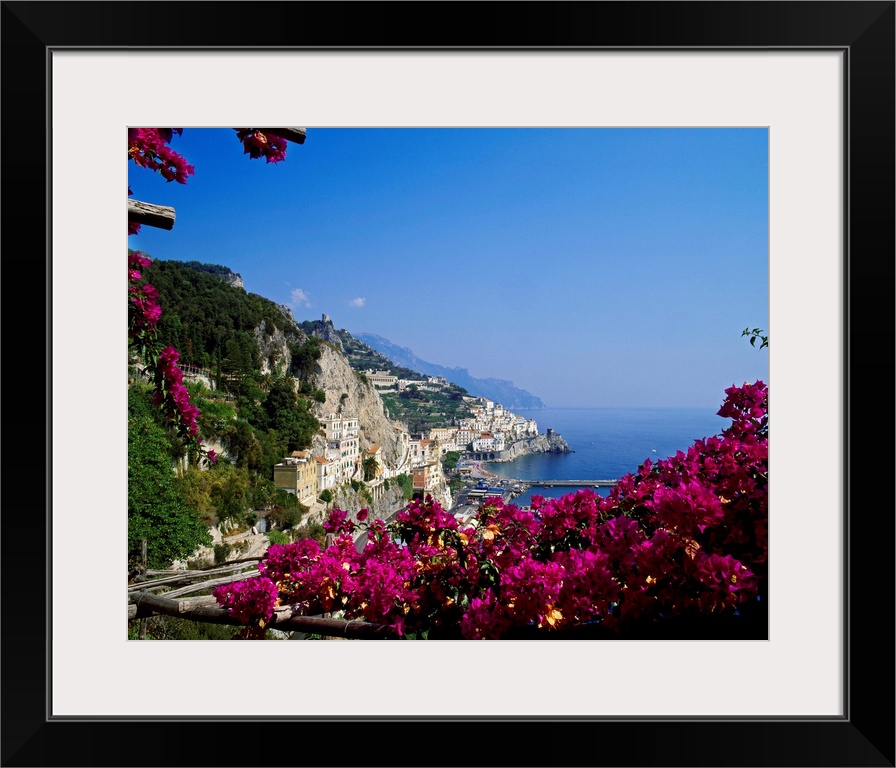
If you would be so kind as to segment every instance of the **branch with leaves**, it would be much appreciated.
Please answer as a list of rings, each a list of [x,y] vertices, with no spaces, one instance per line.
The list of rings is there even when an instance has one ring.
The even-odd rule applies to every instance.
[[[757,341],[761,341],[759,349],[761,349],[769,346],[769,337],[763,329],[757,328],[750,329],[748,326],[742,332],[742,336],[745,336],[749,337],[751,346],[755,346]]]

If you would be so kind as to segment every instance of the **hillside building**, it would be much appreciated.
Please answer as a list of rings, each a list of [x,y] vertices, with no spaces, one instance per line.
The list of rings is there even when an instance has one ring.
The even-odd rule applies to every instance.
[[[318,478],[317,464],[312,458],[308,451],[295,451],[274,467],[274,486],[296,496],[299,502],[306,504],[313,501],[317,494]]]

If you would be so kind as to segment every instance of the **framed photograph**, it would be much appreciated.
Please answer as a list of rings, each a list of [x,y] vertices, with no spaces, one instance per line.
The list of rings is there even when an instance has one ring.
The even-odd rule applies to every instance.
[[[45,513],[17,517],[4,532],[3,766],[355,764],[370,765],[896,766],[894,687],[892,458],[866,426],[879,423],[881,385],[891,374],[894,273],[894,2],[808,2],[356,3],[173,3],[3,2],[4,215],[9,262],[35,236],[41,241],[41,286],[46,288],[45,355],[34,349],[33,333],[7,333],[7,359],[35,361],[45,380],[46,431],[36,484],[46,490]],[[509,643],[367,643],[359,655],[349,643],[288,644],[128,643],[122,631],[120,573],[125,527],[124,387],[119,384],[124,308],[115,265],[120,258],[124,160],[119,149],[127,126],[222,127],[247,123],[317,127],[762,128],[768,135],[770,406],[776,424],[770,434],[770,637],[763,641]],[[409,23],[423,39],[395,43]],[[19,448],[12,466],[27,464]]]

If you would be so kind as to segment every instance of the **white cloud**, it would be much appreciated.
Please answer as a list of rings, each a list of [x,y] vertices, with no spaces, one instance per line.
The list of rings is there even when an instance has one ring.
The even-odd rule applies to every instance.
[[[352,307],[363,307],[367,300],[363,297],[358,297],[351,299],[347,304]]]
[[[311,306],[310,298],[304,290],[296,288],[291,293],[290,303],[292,307]]]

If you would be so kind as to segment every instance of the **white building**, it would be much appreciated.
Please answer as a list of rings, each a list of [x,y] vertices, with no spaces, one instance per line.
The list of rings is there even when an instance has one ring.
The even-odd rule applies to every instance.
[[[329,414],[320,422],[325,430],[327,441],[326,458],[338,461],[337,484],[348,481],[355,475],[361,464],[359,432],[359,423],[357,417],[343,416],[336,414]]]
[[[389,374],[383,371],[374,372],[369,370],[364,374],[375,387],[394,387],[398,381],[398,377]]]
[[[315,461],[317,465],[317,483],[318,493],[328,489],[334,489],[337,485],[339,466],[338,462],[334,459],[330,459],[326,457],[316,457]]]

